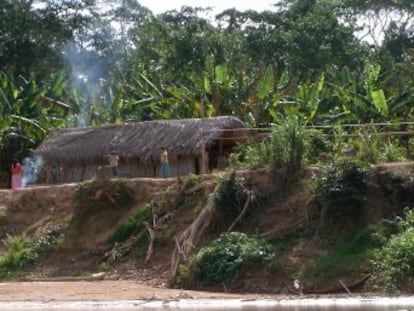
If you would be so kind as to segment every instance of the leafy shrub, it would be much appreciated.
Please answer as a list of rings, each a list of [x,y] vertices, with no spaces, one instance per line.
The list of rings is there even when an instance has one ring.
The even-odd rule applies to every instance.
[[[320,205],[327,208],[328,215],[333,216],[359,215],[364,199],[366,187],[366,180],[367,172],[366,168],[357,162],[343,160],[341,161],[331,163],[321,168],[317,173],[314,180],[313,196]]]
[[[200,182],[200,176],[192,173],[189,174],[183,177],[183,182],[184,188],[190,188],[194,186]]]
[[[59,241],[62,236],[63,230],[64,229],[60,226],[53,226],[55,227],[48,228],[44,234],[38,237],[38,238],[31,242],[31,246],[35,249],[37,253],[43,253],[48,251],[58,244]]]
[[[228,167],[232,169],[249,168],[264,166],[270,164],[270,155],[269,140],[265,139],[258,143],[253,141],[250,141],[243,145],[239,146],[234,149],[235,152],[231,153],[228,160]]]
[[[319,161],[322,154],[326,154],[330,152],[330,148],[329,143],[324,135],[321,131],[315,130],[309,130],[309,139],[306,157],[307,163],[316,163]]]
[[[396,162],[405,160],[405,154],[406,152],[404,148],[399,146],[391,141],[388,142],[383,145],[384,153],[383,151],[384,156],[384,160],[387,162]]]
[[[229,233],[224,233],[218,238],[200,250],[196,255],[192,257],[187,266],[180,269],[180,275],[189,281],[197,282],[208,285],[221,284],[230,280],[240,271],[255,263],[259,263],[268,262],[271,257],[271,247],[263,240],[258,238],[250,237],[243,233],[237,232],[231,232]]]
[[[410,291],[414,288],[413,284],[414,278],[414,210],[408,210],[404,217],[397,217],[392,221],[382,222],[376,236],[382,246],[375,251],[372,259],[374,278],[377,284],[389,291],[404,290]]]
[[[25,236],[13,236],[7,235],[6,239],[2,241],[6,249],[6,250],[0,257],[0,278],[3,279],[11,276],[15,273],[27,266],[36,262],[41,254],[51,249],[55,245],[56,245],[61,235],[61,230],[54,228],[47,231],[45,235],[38,238],[30,242]]]
[[[392,237],[386,245],[376,252],[373,260],[374,268],[378,282],[382,284],[388,290],[403,289],[401,288],[413,289],[414,273],[414,228],[409,228],[400,234]]]
[[[28,243],[25,237],[21,236],[12,236],[8,235],[4,241],[3,239],[3,243],[7,250],[5,253],[0,256],[0,277],[5,278],[15,272],[30,264],[34,263],[37,259],[38,255],[33,248],[29,247]]]
[[[234,219],[238,216],[247,197],[244,191],[244,179],[236,176],[237,175],[233,173],[228,176],[221,176],[219,180],[219,185],[218,189],[215,193],[215,203],[217,214],[222,217],[220,218],[224,223],[225,226],[234,221]]]
[[[310,131],[303,126],[297,117],[288,117],[281,120],[281,124],[274,126],[270,135],[259,143],[255,142],[249,142],[237,153],[232,155],[229,160],[229,166],[232,168],[247,167],[253,167],[265,165],[269,165],[272,169],[285,167],[300,168],[304,159],[307,150]]]
[[[373,163],[404,161],[405,157],[406,152],[404,148],[400,146],[398,142],[394,139],[389,139],[385,141],[375,134],[371,135],[361,134],[359,138],[358,142],[355,142],[358,151],[355,157],[362,161],[368,163]]]

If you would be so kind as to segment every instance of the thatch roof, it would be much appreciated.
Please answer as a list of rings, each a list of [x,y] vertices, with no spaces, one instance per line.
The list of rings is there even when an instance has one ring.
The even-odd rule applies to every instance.
[[[59,162],[72,162],[97,160],[114,151],[122,158],[138,158],[142,161],[150,161],[158,159],[161,146],[165,146],[172,157],[192,155],[201,155],[201,144],[204,143],[206,148],[212,145],[230,129],[243,129],[247,126],[237,117],[223,116],[213,118],[149,121],[116,125],[60,129],[53,132],[47,138],[36,150],[46,161]],[[239,135],[245,136],[245,131],[238,131]]]

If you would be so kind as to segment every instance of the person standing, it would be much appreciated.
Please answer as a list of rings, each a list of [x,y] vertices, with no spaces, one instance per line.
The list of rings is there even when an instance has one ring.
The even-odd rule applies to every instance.
[[[160,161],[161,165],[160,170],[161,177],[166,178],[170,177],[171,174],[170,169],[168,155],[167,149],[165,147],[161,147]]]
[[[109,162],[110,167],[112,168],[112,172],[114,176],[118,176],[118,169],[119,161],[119,157],[116,153],[115,151],[112,151],[110,155],[108,156]]]
[[[22,167],[18,160],[15,158],[12,163],[11,168],[11,188],[14,189],[21,189],[22,187]]]

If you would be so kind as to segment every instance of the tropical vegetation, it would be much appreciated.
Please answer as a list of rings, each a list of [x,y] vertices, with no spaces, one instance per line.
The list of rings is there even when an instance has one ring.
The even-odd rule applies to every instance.
[[[208,8],[186,7],[156,15],[135,0],[89,0],[69,1],[37,0],[1,1],[0,106],[0,152],[2,168],[6,170],[12,157],[21,156],[39,145],[48,133],[56,128],[159,119],[203,117],[228,114],[237,115],[252,126],[269,128],[273,124],[280,126],[294,116],[304,127],[327,126],[331,131],[336,126],[346,134],[360,135],[387,130],[384,125],[367,128],[342,126],[372,123],[398,123],[396,130],[407,130],[413,114],[413,52],[414,42],[412,16],[414,11],[410,1],[366,1],[362,4],[353,0],[332,1],[328,0],[310,1],[283,0],[275,2],[275,10],[262,12],[227,10],[212,18],[207,18]],[[397,146],[407,146],[410,139],[399,139]]]
[[[53,129],[160,119],[173,119],[231,115],[237,116],[266,137],[258,143],[252,141],[241,147],[230,159],[231,168],[252,167],[270,164],[272,170],[287,168],[288,172],[297,172],[304,165],[320,165],[322,169],[315,182],[315,199],[330,216],[345,213],[341,204],[349,205],[351,200],[357,214],[363,196],[365,169],[367,164],[408,159],[412,157],[411,121],[414,115],[414,7],[411,0],[308,0],[274,0],[274,10],[261,12],[230,9],[208,19],[209,8],[186,7],[156,15],[136,0],[0,0],[0,181],[6,187],[11,159],[27,157]],[[402,273],[412,274],[411,258],[413,234],[411,226],[406,225],[413,216],[407,213],[408,220],[401,220],[399,235],[388,235],[389,241],[381,244],[383,256],[373,256],[373,265],[383,272],[381,280],[394,284],[400,281]],[[37,255],[27,249],[23,237],[9,242],[24,261],[33,261]],[[219,241],[236,247],[240,241],[253,249],[262,245],[241,235],[221,236]],[[213,244],[196,257],[201,262],[209,256],[223,256],[222,249]],[[137,215],[133,223],[126,225],[114,240],[123,240],[146,215]],[[208,281],[222,281],[208,271],[199,271],[199,277]],[[1,257],[5,270],[15,266],[15,258]],[[241,262],[257,260],[254,252],[242,253]],[[238,179],[225,184],[232,195],[237,191]],[[232,200],[226,193],[218,193],[217,202]],[[232,275],[234,267],[230,264],[220,278]],[[402,265],[407,269],[398,271],[388,268]],[[404,246],[405,252],[395,252]]]

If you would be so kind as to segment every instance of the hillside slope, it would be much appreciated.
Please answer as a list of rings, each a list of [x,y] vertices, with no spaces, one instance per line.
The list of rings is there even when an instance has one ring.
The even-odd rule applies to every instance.
[[[308,170],[287,189],[283,172],[271,175],[264,169],[236,173],[249,193],[254,195],[249,205],[244,201],[239,205],[247,207],[237,220],[229,225],[206,213],[207,208],[221,175],[190,176],[182,179],[157,179],[97,180],[80,184],[71,184],[47,186],[36,186],[16,191],[0,190],[0,238],[24,235],[31,241],[38,241],[53,235],[59,237],[56,246],[47,248],[33,264],[25,266],[23,270],[10,276],[17,279],[42,280],[91,279],[98,277],[111,280],[124,279],[140,280],[151,286],[172,286],[172,277],[179,263],[184,261],[185,254],[180,253],[179,238],[186,230],[191,233],[197,244],[192,246],[192,252],[229,229],[263,237],[270,241],[285,244],[278,261],[279,267],[268,268],[260,265],[244,271],[223,287],[208,287],[194,284],[197,289],[211,289],[217,291],[274,293],[299,293],[294,284],[299,269],[335,247],[342,233],[353,229],[360,223],[349,219],[326,225],[318,236],[315,235],[318,211],[311,198],[310,181],[314,172]],[[413,163],[400,163],[374,167],[370,172],[364,212],[367,223],[374,223],[385,217],[401,214],[404,208],[414,203],[414,183],[410,180],[414,170]],[[369,290],[369,280],[365,273],[352,274],[345,272],[323,282],[310,278],[304,281],[303,288],[310,292],[332,292],[346,289],[338,284],[357,285],[355,291]],[[136,222],[129,236],[120,239],[124,227],[144,211],[148,213],[140,228]]]

